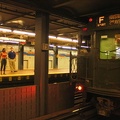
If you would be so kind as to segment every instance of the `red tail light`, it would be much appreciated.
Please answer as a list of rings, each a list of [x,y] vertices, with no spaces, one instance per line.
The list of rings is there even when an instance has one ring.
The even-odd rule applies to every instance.
[[[83,85],[76,85],[76,90],[82,92],[84,89]]]

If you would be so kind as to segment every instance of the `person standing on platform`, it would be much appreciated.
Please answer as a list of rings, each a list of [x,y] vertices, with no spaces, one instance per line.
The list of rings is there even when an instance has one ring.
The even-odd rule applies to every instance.
[[[12,49],[8,52],[8,56],[9,64],[11,72],[18,72],[16,71],[15,70],[15,66],[16,56],[16,52],[14,52],[13,47],[9,48]]]
[[[7,61],[7,53],[5,48],[3,48],[1,54],[0,52],[1,65],[1,74],[2,76],[2,71],[3,69],[3,74],[5,74],[6,67]]]

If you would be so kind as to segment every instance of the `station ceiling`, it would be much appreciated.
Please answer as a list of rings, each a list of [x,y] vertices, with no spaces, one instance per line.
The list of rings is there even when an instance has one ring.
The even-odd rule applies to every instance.
[[[75,39],[77,38],[77,35],[80,29],[85,26],[88,22],[88,18],[96,15],[103,14],[115,11],[120,11],[120,0],[72,0],[1,0],[0,3],[0,27],[8,27],[12,29],[23,30],[29,30],[33,32],[35,31],[35,19],[36,11],[40,11],[49,13],[50,15],[49,28],[49,35],[64,37]],[[18,38],[23,38],[29,40],[34,40],[34,37],[32,37],[25,35],[20,35],[8,33],[1,33],[0,31],[0,36],[4,36]]]

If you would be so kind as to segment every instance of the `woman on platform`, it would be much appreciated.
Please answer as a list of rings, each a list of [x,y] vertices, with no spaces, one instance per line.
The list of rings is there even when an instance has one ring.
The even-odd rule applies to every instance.
[[[3,48],[1,54],[0,52],[1,65],[1,76],[2,74],[2,70],[4,75],[5,73],[7,61],[7,53],[5,48]]]

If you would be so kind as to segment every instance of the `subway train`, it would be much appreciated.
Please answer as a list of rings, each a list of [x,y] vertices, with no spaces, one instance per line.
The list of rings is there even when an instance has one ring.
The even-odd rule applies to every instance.
[[[88,18],[88,24],[81,31],[78,48],[79,48],[77,59],[77,79],[82,86],[83,86],[85,91],[86,91],[86,102],[90,102],[94,105],[96,106],[98,114],[104,116],[111,116],[112,114],[119,115],[120,115],[120,13],[112,12],[114,13],[101,14],[97,16]],[[81,48],[81,44],[82,45],[86,46],[86,48]]]

